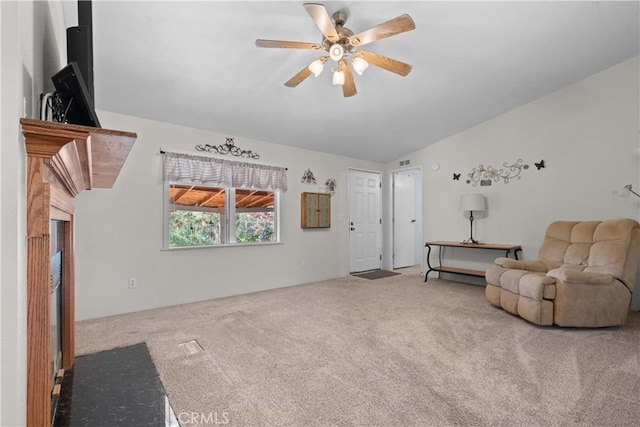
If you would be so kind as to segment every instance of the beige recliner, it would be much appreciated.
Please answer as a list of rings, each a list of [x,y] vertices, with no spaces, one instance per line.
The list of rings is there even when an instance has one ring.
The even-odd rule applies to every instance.
[[[489,302],[538,325],[556,325],[568,327],[599,327],[621,325],[626,320],[634,287],[640,247],[640,224],[632,219],[614,219],[602,221],[558,221],[549,225],[536,261],[518,260],[503,257],[495,259],[495,264],[486,270],[486,296]]]

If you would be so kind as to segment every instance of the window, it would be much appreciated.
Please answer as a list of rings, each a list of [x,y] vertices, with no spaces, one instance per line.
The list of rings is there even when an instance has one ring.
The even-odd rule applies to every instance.
[[[281,191],[286,188],[286,169],[245,163],[224,161],[205,157],[165,153],[165,226],[164,247],[168,248],[202,246],[252,244],[279,242],[279,203]],[[264,188],[249,188],[210,184],[233,184],[237,182]],[[223,168],[231,166],[228,171]]]
[[[231,243],[258,243],[279,241],[276,209],[277,193],[272,191],[196,186],[189,186],[170,184],[168,194],[169,203],[168,228],[169,247],[216,245]],[[235,203],[226,203],[232,199]],[[227,219],[234,218],[233,222]]]

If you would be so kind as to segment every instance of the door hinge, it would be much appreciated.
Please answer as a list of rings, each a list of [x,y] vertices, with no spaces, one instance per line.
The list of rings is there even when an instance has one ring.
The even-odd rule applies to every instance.
[[[379,188],[382,188],[382,184],[381,181],[379,184]]]
[[[382,260],[382,256],[380,253],[379,258],[381,260]]]

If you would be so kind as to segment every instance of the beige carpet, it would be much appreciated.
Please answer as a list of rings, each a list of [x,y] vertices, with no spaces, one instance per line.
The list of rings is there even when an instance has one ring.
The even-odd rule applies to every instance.
[[[329,426],[334,425],[381,426],[481,426],[637,425],[640,415],[640,313],[632,312],[625,327],[594,330],[534,326],[486,303],[482,287],[432,279],[425,283],[415,268],[401,275],[375,280],[352,277],[77,323],[77,353],[83,354],[146,341],[175,413],[211,414],[231,425]],[[190,355],[179,344],[196,338],[205,352]]]

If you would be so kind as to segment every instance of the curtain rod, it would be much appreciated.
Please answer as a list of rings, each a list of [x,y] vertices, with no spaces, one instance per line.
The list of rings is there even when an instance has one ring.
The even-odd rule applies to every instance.
[[[161,149],[160,152],[160,154],[166,154],[166,151],[165,151]],[[289,169],[285,167],[284,169],[287,170]]]

